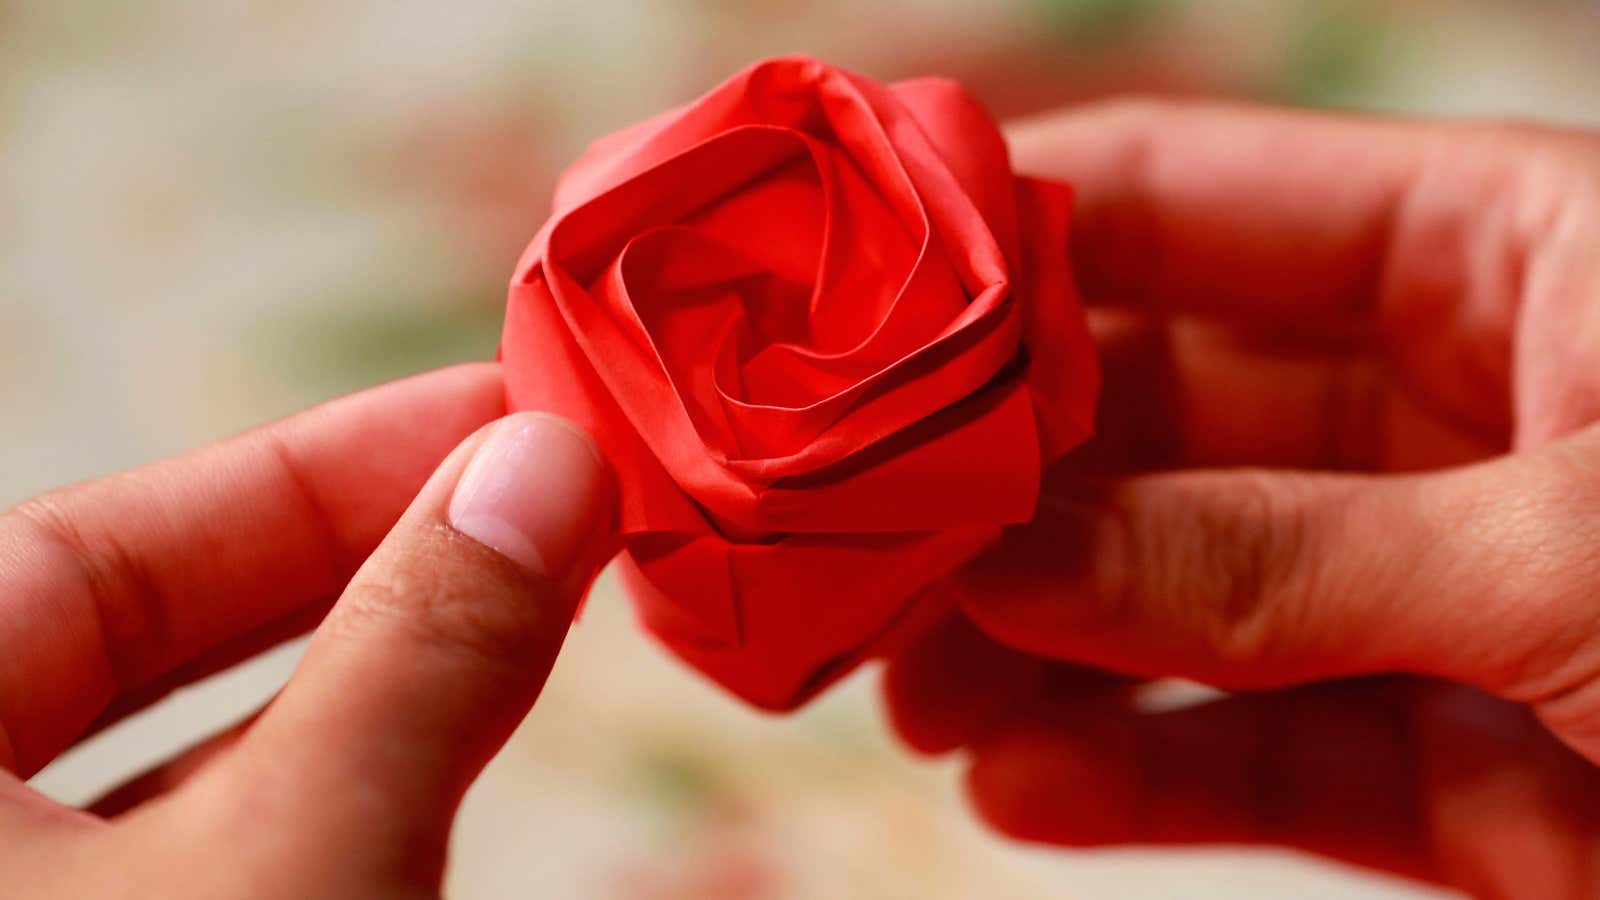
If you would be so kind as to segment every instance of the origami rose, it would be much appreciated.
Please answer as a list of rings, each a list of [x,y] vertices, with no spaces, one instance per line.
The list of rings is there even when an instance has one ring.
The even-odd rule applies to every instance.
[[[599,140],[560,177],[552,216],[523,255],[513,280],[501,352],[511,408],[552,410],[589,428],[615,466],[621,486],[625,574],[644,623],[674,652],[729,689],[763,708],[789,708],[946,611],[915,600],[923,587],[971,557],[1008,525],[1032,517],[1042,468],[1087,437],[1099,376],[1066,258],[1070,189],[1013,175],[998,128],[980,106],[951,81],[930,78],[885,85],[811,59],[787,58],[756,64],[691,104]]]

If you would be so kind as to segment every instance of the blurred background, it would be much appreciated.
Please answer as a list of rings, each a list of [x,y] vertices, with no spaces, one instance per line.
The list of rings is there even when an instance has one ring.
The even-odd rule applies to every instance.
[[[1003,117],[1129,91],[1242,96],[1291,103],[1427,114],[1511,115],[1600,126],[1600,3],[1595,0],[492,0],[277,0],[0,0],[0,508],[44,489],[161,457],[352,389],[450,362],[493,355],[506,283],[520,248],[541,223],[553,177],[591,138],[703,91],[752,59],[780,52],[810,52],[882,78],[931,73],[956,75]],[[603,579],[536,712],[467,800],[448,886],[454,898],[538,897],[616,900],[868,898],[1423,898],[1443,895],[1279,852],[1223,850],[1068,853],[1017,847],[987,836],[961,809],[957,764],[906,757],[886,734],[875,699],[876,672],[863,672],[796,717],[752,714],[670,661],[638,632],[610,577]],[[293,644],[178,697],[80,748],[39,775],[35,785],[62,800],[81,801],[258,704],[287,676],[299,648]]]

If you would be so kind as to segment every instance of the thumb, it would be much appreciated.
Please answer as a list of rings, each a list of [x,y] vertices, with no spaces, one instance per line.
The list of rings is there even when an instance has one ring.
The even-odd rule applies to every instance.
[[[363,858],[379,872],[437,880],[450,823],[463,792],[534,704],[562,644],[578,598],[609,548],[615,490],[593,441],[573,424],[546,414],[518,414],[489,426],[460,446],[439,468],[386,539],[356,575],[314,637],[293,678],[248,734],[233,762],[235,773],[271,792],[273,806],[313,845],[341,854],[346,865]]]
[[[1600,623],[1591,596],[1600,571],[1600,481],[1592,474],[1600,452],[1600,429],[1592,429],[1539,450],[1469,467],[1416,476],[1369,476],[1258,470],[1188,471],[1094,480],[1068,474],[1049,484],[1034,522],[1011,531],[997,547],[944,582],[982,631],[1017,650],[1140,676],[1183,676],[1231,689],[1272,688],[1319,679],[1383,672],[1405,672],[1447,678],[1533,705],[1551,728],[1592,759],[1600,758]]]

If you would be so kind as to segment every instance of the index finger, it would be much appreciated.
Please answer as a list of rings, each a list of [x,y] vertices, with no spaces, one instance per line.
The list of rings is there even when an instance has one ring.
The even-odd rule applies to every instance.
[[[1073,182],[1078,196],[1072,256],[1086,294],[1092,301],[1133,303],[1160,311],[1267,321],[1342,319],[1365,315],[1386,291],[1420,286],[1423,266],[1431,267],[1433,285],[1448,289],[1452,278],[1472,273],[1448,271],[1470,246],[1490,254],[1503,248],[1475,240],[1504,222],[1483,214],[1493,193],[1506,187],[1487,170],[1501,164],[1459,126],[1201,102],[1140,100],[1118,101],[1017,123],[1008,136],[1018,170]],[[1399,251],[1428,244],[1426,257],[1414,259]]]
[[[269,633],[287,636],[280,624],[333,597],[397,519],[438,462],[469,433],[503,414],[503,392],[497,364],[477,364],[438,371],[359,393],[180,457],[49,494],[0,515],[0,765],[28,775],[70,744],[112,699],[135,692],[226,644]]]

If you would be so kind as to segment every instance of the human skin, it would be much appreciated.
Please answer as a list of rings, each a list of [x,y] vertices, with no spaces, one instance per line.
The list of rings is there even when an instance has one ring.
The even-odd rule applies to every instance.
[[[1107,368],[1098,439],[1049,478],[1036,520],[1009,532],[995,549],[939,586],[963,611],[893,662],[886,680],[889,712],[907,741],[927,752],[966,749],[972,802],[995,829],[1026,840],[1065,845],[1251,843],[1287,846],[1496,898],[1587,898],[1600,894],[1600,356],[1600,135],[1517,123],[1425,123],[1189,102],[1121,101],[1023,122],[1010,135],[1018,170],[1073,181],[1080,194],[1072,249]],[[1140,683],[1176,675],[1230,690],[1219,701],[1163,712],[1138,703]]]
[[[463,792],[531,707],[561,646],[577,599],[605,548],[615,488],[591,441],[569,423],[528,413],[505,418],[499,366],[484,364],[443,370],[357,394],[175,459],[42,496],[0,516],[0,896],[35,898],[133,897],[332,898],[438,896],[451,821]],[[187,683],[315,626],[316,632],[290,681],[263,711],[80,811],[34,792],[23,780],[79,739]]]

